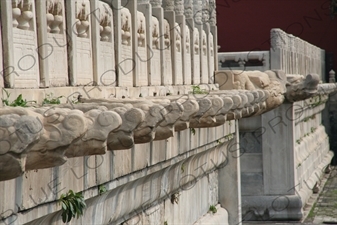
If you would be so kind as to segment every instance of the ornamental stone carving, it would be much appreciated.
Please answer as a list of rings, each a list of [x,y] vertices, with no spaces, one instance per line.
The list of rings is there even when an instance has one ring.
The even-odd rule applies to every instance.
[[[184,1],[182,0],[174,0],[174,10],[177,16],[178,15],[183,15],[184,13]]]
[[[146,25],[145,18],[144,14],[138,11],[137,12],[137,17],[138,23],[137,30],[138,46],[141,47],[145,47],[146,30]]]
[[[33,30],[32,22],[33,20],[34,15],[33,10],[33,5],[32,0],[12,0],[12,9],[13,23],[13,27],[15,27],[24,30]]]
[[[150,0],[150,4],[151,4],[153,8],[160,8],[162,4],[162,0]]]
[[[205,95],[195,94],[188,94],[180,96],[152,97],[133,99],[86,99],[79,96],[79,104],[62,104],[55,106],[47,106],[36,108],[5,107],[0,110],[0,138],[2,146],[0,153],[0,170],[7,173],[0,173],[0,180],[12,179],[21,175],[24,171],[59,166],[65,163],[67,158],[92,155],[103,154],[108,150],[117,150],[128,149],[139,143],[146,143],[156,140],[163,140],[173,136],[175,131],[179,131],[191,128],[214,127],[222,124],[229,120],[255,115],[269,108],[265,106],[271,94],[264,89],[256,89],[253,90],[212,91]]]
[[[89,29],[90,25],[89,18],[89,2],[84,0],[80,1],[81,0],[77,0],[75,4],[76,16],[76,26],[77,36],[81,38],[87,38],[89,35]]]
[[[100,40],[104,42],[108,42],[111,41],[112,29],[113,29],[112,24],[112,11],[109,5],[101,2],[99,0],[99,9],[100,15],[99,13],[100,19],[99,17],[100,25]]]
[[[184,3],[184,14],[186,19],[193,19],[193,6],[192,1],[194,0],[185,0]]]
[[[163,0],[163,7],[165,11],[174,11],[175,7],[175,0]]]
[[[293,102],[306,99],[311,97],[317,94],[318,92],[318,85],[320,81],[319,75],[315,74],[308,74],[308,75],[304,77],[303,75],[291,75],[287,74],[287,80],[288,82],[287,87],[287,91],[285,95],[286,99],[291,102]]]
[[[47,13],[46,17],[47,21],[47,32],[50,33],[55,33],[57,34],[61,32],[64,20],[63,17],[63,6],[60,0],[47,0],[46,3],[46,9]]]
[[[121,30],[122,44],[130,46],[131,44],[131,14],[129,10],[125,8],[122,8],[120,14],[121,12]]]
[[[159,49],[159,22],[157,18],[153,16],[152,17],[152,49]]]

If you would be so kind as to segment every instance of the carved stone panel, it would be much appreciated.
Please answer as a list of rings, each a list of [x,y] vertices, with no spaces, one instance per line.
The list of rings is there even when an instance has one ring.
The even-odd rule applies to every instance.
[[[47,34],[48,44],[52,45],[52,47],[50,46],[48,54],[44,60],[48,60],[49,76],[50,82],[50,86],[64,86],[68,85],[69,81],[68,76],[67,47],[67,43],[65,31],[65,17],[64,2],[60,0],[47,0],[46,3],[47,17],[46,15],[47,23]]]
[[[191,51],[190,49],[191,45],[190,30],[188,26],[186,24],[185,26],[185,30],[186,34],[185,39],[186,40],[184,48],[185,47],[186,49],[184,61],[184,84],[191,84],[192,80],[191,78],[192,74],[191,61]]]
[[[204,30],[202,30],[202,40],[201,47],[202,45],[201,54],[202,67],[201,72],[201,83],[208,83],[209,78],[209,74],[208,73],[209,69],[208,66],[209,66],[208,62],[207,51],[208,51],[207,44],[207,38],[206,34]]]
[[[165,18],[164,20],[164,58],[165,56],[164,65],[164,85],[171,84],[172,84],[172,61],[170,39],[170,26],[167,20]]]
[[[160,85],[161,83],[161,68],[160,51],[159,30],[159,22],[157,18],[153,16],[152,15],[152,20],[151,29],[150,29],[152,33],[152,44],[151,49],[152,47],[153,56],[151,59],[151,77],[150,84],[153,85]]]
[[[30,0],[16,0],[12,1],[13,23],[13,34],[14,56],[14,66],[16,73],[17,71],[18,76],[15,76],[15,88],[35,88],[39,86],[39,61],[38,55],[36,50],[38,47],[37,42],[37,38],[35,22],[36,17],[35,10],[35,2]]]
[[[193,46],[194,44],[193,51],[193,55],[194,53],[193,60],[193,84],[199,84],[200,82],[200,49],[199,36],[199,32],[197,28],[194,28],[193,41]]]
[[[98,73],[99,77],[98,82],[106,86],[116,86],[117,82],[116,83],[115,60],[114,44],[113,39],[114,39],[113,24],[113,14],[112,10],[108,4],[99,1],[100,17],[100,41],[99,43],[100,47],[99,58],[99,62]]]
[[[146,26],[147,26],[144,14],[138,11],[137,12],[137,23],[138,21],[137,28],[138,49],[138,50],[136,54],[136,64],[138,68],[138,74],[135,76],[139,76],[139,81],[138,85],[143,86],[147,86],[148,84],[148,73],[147,64],[148,58],[147,53],[148,47],[146,37],[146,30],[147,30]]]
[[[130,11],[126,8],[123,7],[120,11],[121,19],[121,33],[122,45],[120,46],[121,58],[121,59],[118,65],[119,71],[119,86],[125,86],[132,87],[133,85],[133,70],[135,66],[135,63],[132,56],[132,41],[131,41],[133,37],[132,34],[132,24],[131,15]]]
[[[90,2],[87,0],[76,0],[75,4],[75,8],[76,26],[74,26],[73,30],[76,30],[76,50],[77,58],[77,85],[85,85],[93,82],[93,78],[92,51],[92,47],[90,33],[90,15],[89,17],[90,9]]]
[[[214,53],[213,34],[210,33],[209,36],[209,44],[210,42],[209,47],[210,47],[209,52],[209,62],[210,73],[209,75],[211,79],[212,77],[211,82],[213,79],[215,67],[214,62],[215,62],[214,59],[214,54],[216,53]]]
[[[183,84],[182,63],[182,48],[183,46],[181,42],[182,38],[181,37],[181,31],[180,27],[178,23],[175,23],[175,45],[176,43],[175,50],[175,66],[176,68],[175,73],[176,71],[175,78],[175,84]]]

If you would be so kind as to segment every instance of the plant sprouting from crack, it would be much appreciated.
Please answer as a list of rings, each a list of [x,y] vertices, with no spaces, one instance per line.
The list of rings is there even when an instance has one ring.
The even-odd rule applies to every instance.
[[[192,88],[192,94],[208,94],[209,92],[204,89],[201,89],[199,85],[193,85]]]
[[[69,190],[68,193],[64,194],[61,195],[59,201],[62,207],[62,220],[65,224],[66,223],[70,222],[73,217],[74,219],[76,215],[78,218],[83,215],[83,211],[86,207],[86,203],[85,203],[83,195],[79,192],[75,193],[71,190]]]
[[[214,205],[210,205],[209,210],[210,213],[211,211],[214,215],[217,211],[217,210],[215,206]]]
[[[194,128],[190,128],[190,131],[194,136],[196,132]]]
[[[175,193],[173,194],[172,194],[170,199],[172,204],[176,203],[177,205],[179,201],[179,199],[180,194],[179,193]]]
[[[36,103],[36,101],[27,101],[25,98],[24,100],[22,94],[19,94],[19,95],[15,100],[11,102],[9,101],[10,93],[4,89],[2,90],[4,91],[6,95],[6,99],[2,98],[2,103],[7,106],[18,107],[16,106],[27,107],[28,102],[32,102]]]
[[[185,170],[185,165],[184,162],[181,166],[181,170],[183,174]]]
[[[53,97],[53,95],[51,92],[50,94],[46,94],[46,96],[43,100],[42,105],[47,104],[59,104],[61,103],[60,100],[62,97],[66,97],[64,96]]]
[[[99,195],[101,195],[107,191],[107,190],[105,185],[101,185],[98,187]]]

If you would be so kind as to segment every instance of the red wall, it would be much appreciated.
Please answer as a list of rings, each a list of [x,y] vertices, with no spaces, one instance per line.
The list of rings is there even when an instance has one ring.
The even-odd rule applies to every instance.
[[[334,70],[337,71],[337,14],[335,19],[331,19],[329,7],[331,0],[216,0],[217,4],[218,43],[221,47],[219,51],[223,52],[261,50],[270,50],[270,30],[273,28],[279,28],[289,33],[299,37],[323,49],[328,53],[334,53]]]

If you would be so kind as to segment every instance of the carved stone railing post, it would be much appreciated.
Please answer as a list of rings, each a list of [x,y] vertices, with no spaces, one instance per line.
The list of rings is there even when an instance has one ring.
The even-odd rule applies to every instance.
[[[99,70],[100,66],[101,66],[99,62],[99,56],[100,50],[101,52],[99,41],[100,43],[100,26],[99,22],[100,14],[103,12],[100,12],[99,4],[99,0],[91,0],[90,3],[90,8],[92,9],[90,14],[91,20],[91,31],[92,43],[91,41],[92,46],[92,50],[93,56],[92,55],[93,69],[93,79],[94,85],[99,83],[99,75],[100,77]]]
[[[36,3],[36,18],[38,26],[37,25],[38,35],[38,41],[39,45],[38,52],[40,57],[39,58],[40,83],[40,87],[49,87],[49,70],[48,61],[50,60],[45,60],[48,55],[48,48],[47,25],[46,14],[48,19],[47,11],[46,9],[47,1],[45,0],[37,0]]]
[[[153,77],[152,71],[156,71],[159,69],[155,69],[156,65],[151,66],[151,73],[150,84],[153,85],[165,85],[165,77],[170,76],[172,76],[172,74],[165,74],[165,63],[168,63],[165,59],[164,30],[164,12],[162,7],[162,0],[150,0],[150,1],[152,8],[152,13],[153,17],[151,18],[154,18],[151,25],[155,27],[154,21],[158,20],[158,27],[156,28],[152,27],[152,42],[153,56],[153,60],[150,60],[154,63],[158,60],[158,56],[160,57],[160,61],[161,63],[157,66],[161,69],[160,70],[158,74],[160,77],[160,79],[158,83],[158,78]],[[155,33],[158,31],[158,34]]]
[[[67,27],[68,40],[71,42],[67,45],[68,47],[68,59],[70,76],[70,85],[74,86],[77,85],[93,85],[93,62],[92,39],[91,30],[92,28],[90,22],[91,18],[90,13],[91,13],[90,4],[89,0],[75,0],[73,1],[66,1]],[[82,62],[79,66],[78,62]]]
[[[329,83],[335,83],[336,82],[335,78],[335,74],[334,70],[331,70],[329,73]]]
[[[37,7],[37,18],[39,26],[37,26],[38,30],[39,56],[41,79],[41,85],[52,87],[53,86],[67,86],[69,83],[69,79],[67,71],[68,71],[67,43],[70,39],[67,40],[67,32],[66,28],[65,3],[61,0],[39,0]]]
[[[4,82],[4,86],[10,88],[14,87],[15,70],[14,63],[14,45],[12,41],[13,39],[13,19],[12,10],[14,10],[12,7],[12,2],[10,1],[2,1],[0,2],[1,8],[1,33],[3,34],[7,34],[2,36],[3,56],[3,61],[2,78]]]
[[[157,33],[158,31],[158,37],[159,35],[159,31],[157,26],[160,26],[154,20],[152,16],[152,8],[149,0],[142,0],[137,2],[138,4],[137,8],[139,12],[141,12],[145,17],[145,21],[144,21],[146,25],[142,28],[138,28],[139,32],[142,32],[142,29],[146,29],[145,36],[146,41],[142,44],[147,44],[143,46],[140,47],[146,51],[146,55],[145,58],[141,56],[141,61],[145,66],[145,62],[147,66],[146,71],[146,75],[147,85],[160,85],[161,80],[160,69],[160,56],[158,53],[155,58],[155,56],[153,50],[153,39],[158,39],[155,37],[153,37],[153,33],[154,25]],[[144,26],[142,22],[138,25],[143,26]],[[155,63],[159,63],[159,65],[154,65]],[[153,69],[158,68],[157,71]],[[158,42],[156,46],[159,44]],[[157,60],[154,59],[156,58]]]
[[[186,21],[184,13],[184,1],[182,0],[175,0],[175,7],[176,21],[179,25],[180,29],[180,33],[177,34],[180,36],[180,53],[177,54],[181,54],[182,60],[182,66],[178,65],[180,67],[179,69],[178,67],[179,71],[181,67],[181,73],[183,74],[183,84],[191,84],[191,60],[190,49],[189,50],[190,44],[185,41],[189,41],[190,37],[189,30],[186,24]],[[187,34],[188,31],[188,36]]]
[[[210,30],[209,19],[210,15],[209,8],[208,0],[202,0],[201,17],[201,22],[202,22],[200,35],[201,35],[201,64],[201,83],[209,84],[210,76],[209,74],[210,72],[209,62],[210,54],[209,49],[210,51],[210,43],[209,38]]]
[[[210,40],[212,46],[210,46],[211,50],[211,59],[213,54],[213,56],[214,62],[211,62],[213,65],[211,65],[211,69],[213,67],[213,71],[211,70],[210,76],[214,76],[214,71],[217,71],[218,69],[218,53],[217,55],[218,50],[217,46],[218,46],[217,34],[216,17],[216,1],[214,0],[209,0],[209,8],[210,16],[209,20],[210,26],[210,30],[213,37],[213,40]],[[213,53],[212,51],[213,49]]]
[[[135,55],[138,49],[137,26],[138,28],[137,13],[137,2],[134,0],[121,0],[121,9],[116,9],[119,11],[121,19],[121,29],[116,31],[116,35],[122,35],[121,46],[121,57],[118,62],[119,72],[119,86],[125,86],[130,87],[135,86],[139,86],[138,73],[138,57]]]
[[[149,85],[149,72],[150,62],[153,54],[150,45],[152,38],[150,41],[150,24],[152,21],[152,17],[151,8],[149,3],[145,1],[137,2],[143,4],[138,4],[137,9],[137,21],[136,32],[137,38],[137,50],[135,54],[135,59],[138,72],[135,77],[136,77],[136,86],[145,86]]]
[[[193,18],[193,9],[192,0],[186,0],[184,1],[184,5],[185,27],[185,46],[186,44],[185,56],[183,57],[184,63],[184,84],[192,84],[193,82],[192,76],[193,72],[193,68],[192,59],[194,57],[193,38],[194,25]]]
[[[110,4],[98,0],[95,4],[95,8],[92,7],[91,18],[93,29],[92,28],[94,59],[94,79],[95,85],[113,86],[117,86],[116,74],[117,74],[115,66],[115,49],[114,44],[115,40],[114,33],[114,16],[112,11],[114,6]]]
[[[183,82],[181,66],[179,68],[180,63],[178,57],[177,59],[177,54],[181,53],[177,47],[177,40],[179,46],[179,33],[181,32],[179,26],[176,22],[175,13],[174,8],[175,10],[174,2],[175,4],[174,0],[164,0],[163,4],[164,12],[164,16],[167,21],[168,21],[170,34],[170,46],[172,57],[172,84],[182,84]]]
[[[194,26],[193,33],[193,41],[192,46],[193,44],[192,51],[193,52],[192,59],[192,72],[193,76],[192,83],[195,84],[200,84],[201,78],[201,65],[200,67],[201,59],[201,44],[202,16],[201,18],[202,12],[202,1],[198,0],[190,0],[193,1],[193,22]]]
[[[40,80],[39,75],[39,55],[37,51],[38,47],[37,38],[36,22],[35,1],[27,0],[17,1],[19,0],[15,0],[11,1],[1,1],[2,29],[3,36],[4,58],[4,67],[5,85],[6,87],[27,88],[35,88],[39,87]],[[23,36],[25,41],[23,43]]]

